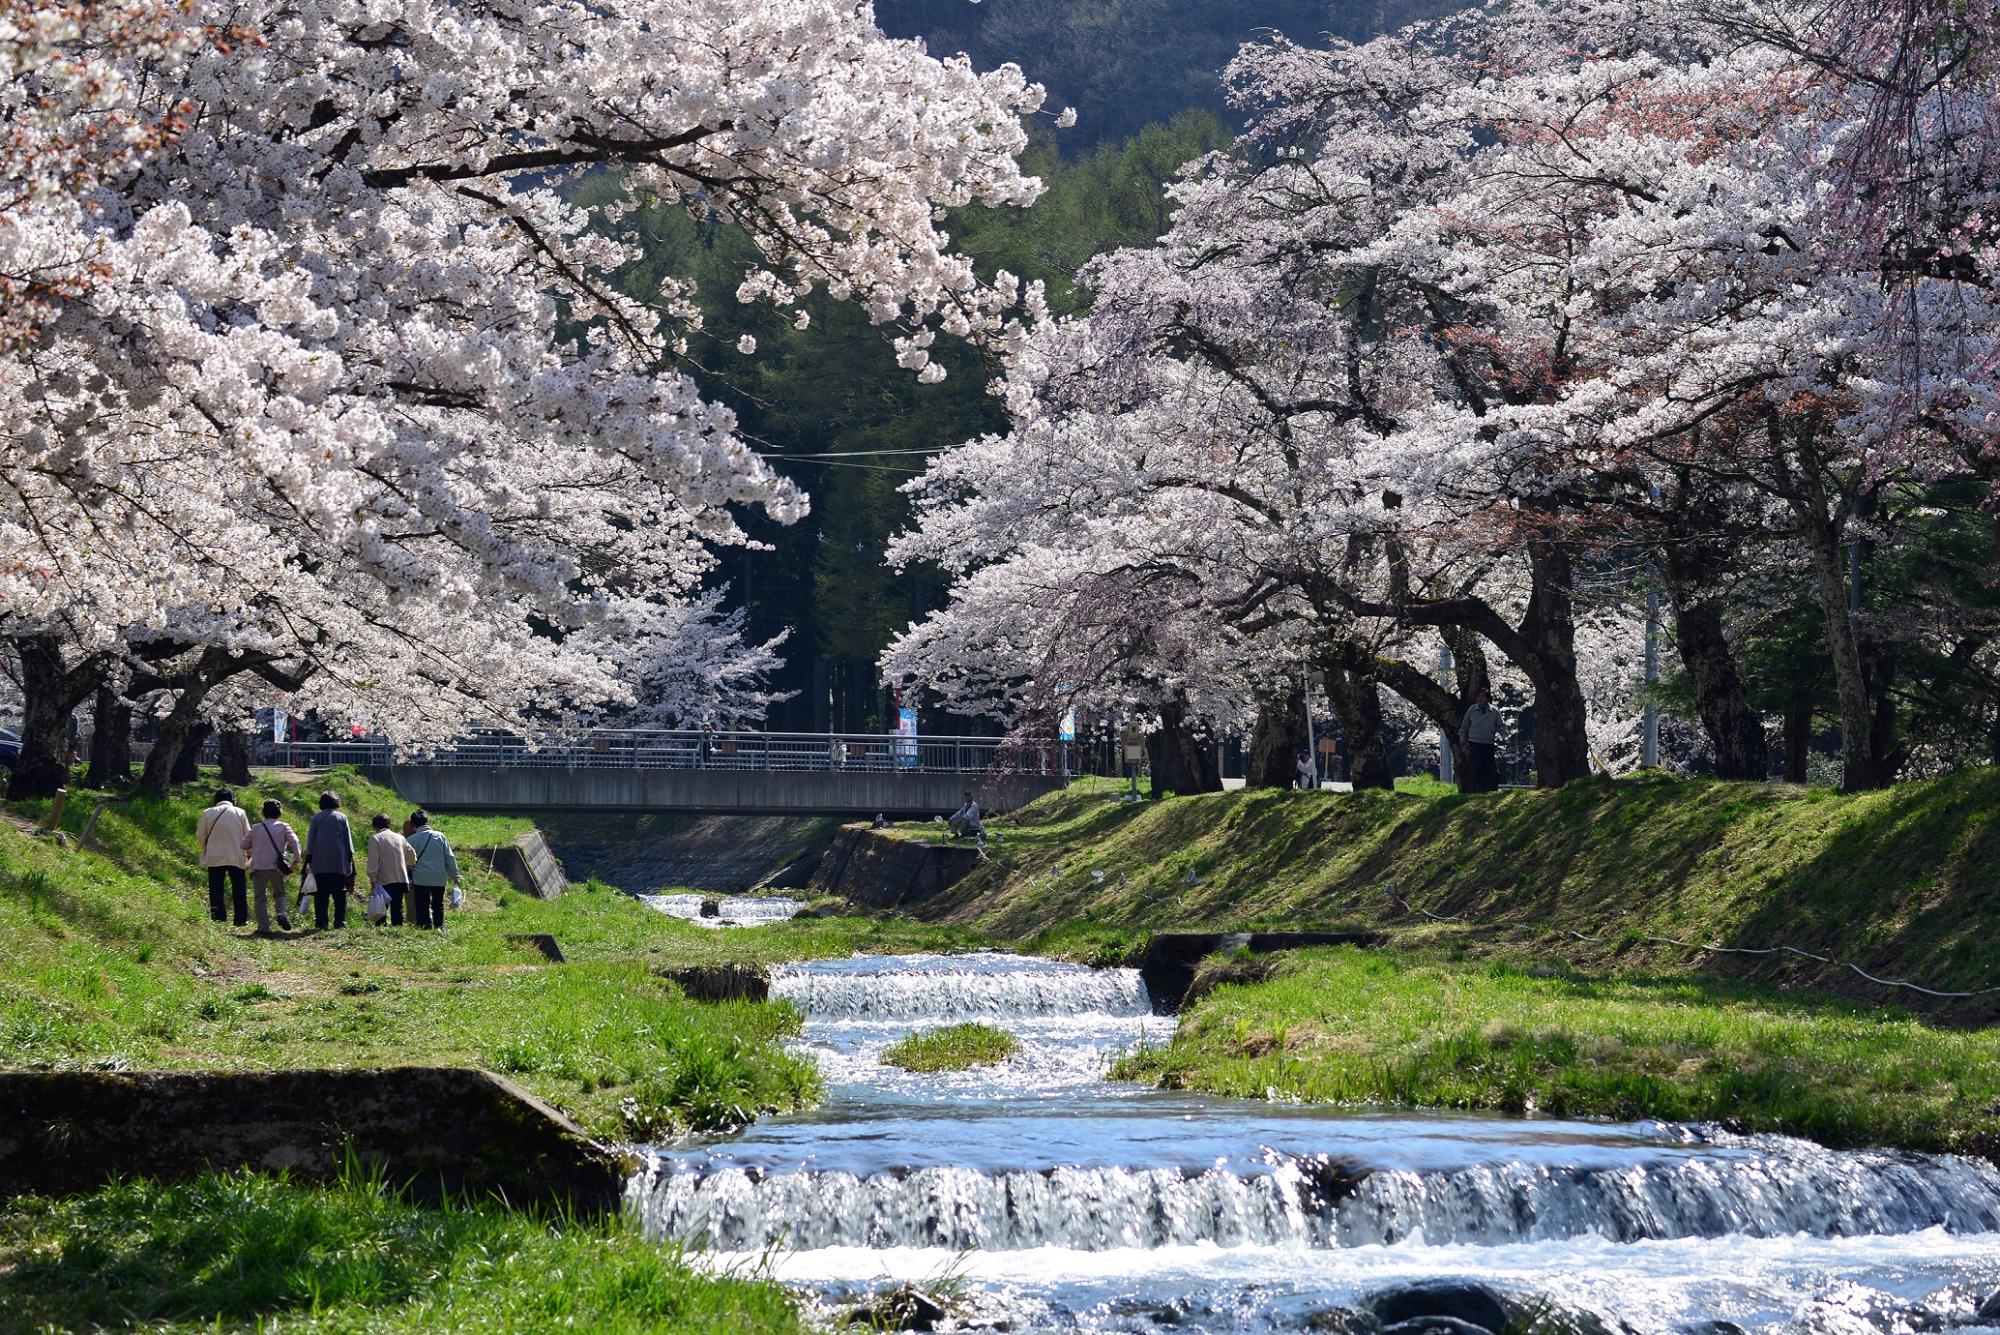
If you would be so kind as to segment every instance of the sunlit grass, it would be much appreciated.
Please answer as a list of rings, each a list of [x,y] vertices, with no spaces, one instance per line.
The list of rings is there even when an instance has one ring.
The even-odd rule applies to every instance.
[[[884,1051],[880,1063],[918,1073],[964,1070],[1005,1061],[1019,1052],[1020,1042],[1014,1035],[984,1024],[963,1023],[910,1034]]]
[[[0,1328],[202,1330],[541,1332],[559,1328],[614,1332],[799,1330],[794,1303],[780,1287],[759,1278],[707,1275],[692,1269],[674,1249],[645,1239],[620,1221],[549,1220],[484,1204],[424,1206],[399,1201],[378,1182],[354,1178],[330,1187],[313,1187],[259,1175],[229,1175],[169,1186],[141,1183],[114,1185],[79,1199],[16,1198],[0,1209]]]
[[[1236,1096],[1683,1121],[1724,1120],[1748,1130],[1794,1133],[1835,1145],[1880,1144],[1991,1153],[2000,1149],[1992,1108],[2000,1105],[2000,1031],[1943,1031],[1900,1014],[1819,1001],[1785,1001],[1725,982],[1682,978],[1609,980],[1431,958],[1411,952],[1341,948],[1288,955],[1271,981],[1218,988],[1188,1013],[1168,1046],[1126,1058],[1119,1076]]]

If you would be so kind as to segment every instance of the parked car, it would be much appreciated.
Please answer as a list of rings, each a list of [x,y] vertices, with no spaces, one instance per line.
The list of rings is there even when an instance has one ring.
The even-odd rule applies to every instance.
[[[0,728],[0,767],[11,771],[21,754],[21,742],[18,734],[14,729]]]

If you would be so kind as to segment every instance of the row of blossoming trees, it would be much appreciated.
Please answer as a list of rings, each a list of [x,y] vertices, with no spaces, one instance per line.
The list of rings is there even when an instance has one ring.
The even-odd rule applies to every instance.
[[[1770,607],[1802,606],[1813,636],[1789,652],[1829,666],[1846,786],[1867,787],[1963,753],[1897,726],[1930,683],[1909,680],[1918,658],[1980,683],[1990,720],[1996,671],[1996,371],[2000,118],[1991,18],[1928,0],[1881,0],[1823,12],[1752,0],[1658,5],[1558,1],[1480,10],[1361,45],[1312,50],[1276,38],[1244,49],[1227,74],[1251,125],[1233,149],[1189,164],[1171,191],[1178,217],[1157,246],[1102,255],[1084,275],[1095,301],[1084,316],[1041,324],[1005,361],[1010,433],[952,449],[915,485],[919,520],[897,552],[958,573],[954,603],[901,637],[888,662],[963,699],[997,699],[1040,726],[1069,704],[1150,712],[1166,733],[1296,709],[1302,668],[1323,680],[1361,786],[1388,784],[1385,711],[1415,715],[1451,735],[1477,681],[1511,679],[1530,700],[1537,781],[1556,786],[1593,769],[1593,726],[1637,672],[1637,588],[1657,588],[1707,758],[1722,776],[1765,778],[1768,741],[1740,665]],[[1898,551],[1939,566],[1907,576],[1897,606],[1850,607],[1856,574],[1885,568]],[[1917,538],[1954,498],[1981,536],[1959,569]],[[1167,747],[1169,786],[1205,787],[1199,747]]]
[[[671,201],[749,233],[760,257],[736,297],[788,307],[819,287],[856,301],[897,337],[903,365],[934,378],[926,349],[939,332],[1007,344],[1032,297],[1003,275],[983,282],[937,227],[947,208],[1030,203],[1040,187],[1015,162],[1043,94],[1011,67],[985,74],[880,35],[868,7],[843,0],[397,0],[0,0],[6,127],[0,146],[0,652],[23,697],[24,743],[10,791],[44,795],[65,780],[68,720],[88,708],[114,771],[135,707],[158,729],[143,781],[157,790],[203,725],[235,726],[269,702],[416,745],[451,736],[471,720],[544,720],[639,697],[662,719],[753,711],[770,646],[745,645],[714,595],[697,591],[713,547],[741,542],[734,506],[795,518],[806,499],[767,468],[679,365],[703,333],[694,292],[670,282],[648,301],[621,294],[610,278],[640,252],[625,201]],[[624,194],[585,212],[567,188],[590,172],[615,173]]]

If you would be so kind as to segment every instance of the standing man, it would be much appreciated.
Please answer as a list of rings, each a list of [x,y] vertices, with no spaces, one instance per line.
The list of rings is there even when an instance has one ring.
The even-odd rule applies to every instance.
[[[225,884],[233,898],[234,926],[245,927],[249,920],[244,843],[250,829],[250,821],[245,812],[234,803],[233,792],[227,788],[216,791],[214,805],[202,812],[198,820],[196,836],[201,850],[200,863],[207,873],[210,914],[214,921],[227,922]]]
[[[1466,712],[1461,723],[1460,738],[1468,753],[1471,763],[1470,783],[1460,785],[1463,792],[1492,792],[1498,788],[1497,743],[1500,730],[1500,714],[1492,707],[1490,687],[1482,683],[1475,691],[1473,704]]]
[[[318,812],[309,821],[305,859],[306,867],[315,880],[314,911],[316,928],[323,930],[328,926],[328,910],[331,903],[334,928],[344,928],[348,893],[354,873],[354,849],[351,829],[337,794],[327,790],[320,795]]]
[[[430,827],[428,813],[417,809],[410,818],[409,846],[415,851],[416,859],[410,870],[411,889],[414,899],[413,920],[417,928],[444,929],[445,893],[447,882],[456,888],[461,878],[453,850],[444,836]]]
[[[249,859],[256,903],[257,931],[264,935],[271,930],[267,892],[274,904],[279,929],[289,932],[291,928],[286,909],[288,876],[300,858],[300,848],[296,835],[289,825],[281,820],[282,806],[276,799],[266,799],[262,805],[263,820],[248,833],[243,842],[243,850]]]

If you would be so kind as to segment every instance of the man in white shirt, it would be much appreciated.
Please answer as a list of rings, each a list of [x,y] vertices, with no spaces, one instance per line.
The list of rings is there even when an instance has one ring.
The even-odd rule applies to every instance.
[[[233,896],[234,926],[241,927],[248,925],[246,860],[242,847],[251,825],[248,815],[235,804],[232,790],[222,789],[215,794],[215,804],[202,812],[198,820],[196,837],[200,852],[200,865],[207,871],[210,915],[216,922],[227,922]]]
[[[964,793],[964,805],[949,818],[948,824],[953,836],[961,838],[983,836],[980,808],[970,791]]]

